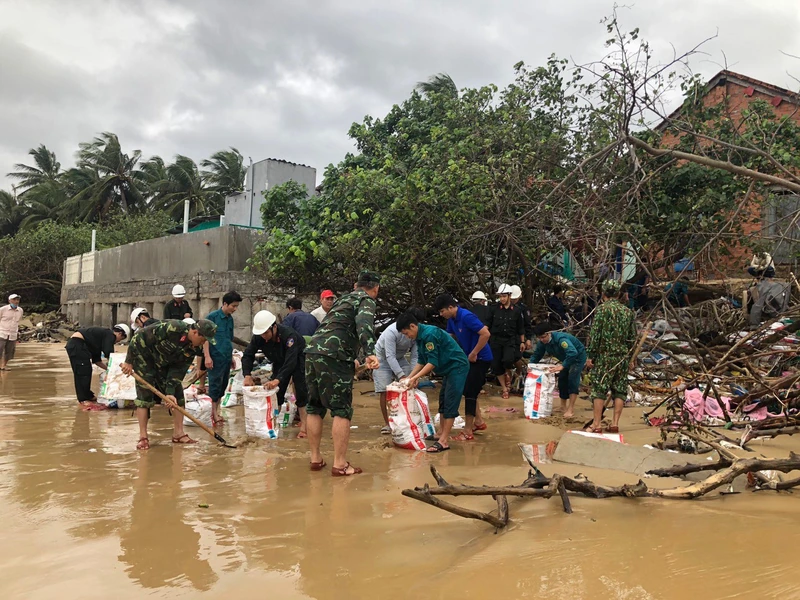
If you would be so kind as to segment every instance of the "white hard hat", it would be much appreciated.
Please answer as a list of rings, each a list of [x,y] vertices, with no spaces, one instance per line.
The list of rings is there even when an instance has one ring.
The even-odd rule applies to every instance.
[[[196,322],[193,318],[189,317],[182,319],[183,322],[189,324],[189,325],[193,325],[197,323]]]
[[[172,293],[173,297],[178,298],[182,298],[186,295],[186,291],[184,287],[180,284],[176,284],[172,289]]]
[[[265,310],[260,311],[254,316],[252,333],[255,335],[261,335],[273,326],[276,321],[276,317],[272,312]]]
[[[132,312],[130,316],[130,320],[132,324],[135,324],[136,319],[143,313],[147,313],[149,316],[149,311],[145,308],[140,308],[142,307],[138,308],[135,308]]]
[[[522,293],[522,292],[521,288],[517,285],[513,285],[512,287],[511,285],[511,298],[513,299],[517,299],[521,297]]]
[[[125,338],[128,339],[130,338],[130,328],[127,324],[121,323],[114,325],[114,329],[118,329],[123,331],[125,334]]]
[[[487,300],[487,298],[485,294],[481,291],[475,291],[471,297],[472,300]]]
[[[501,284],[496,293],[497,295],[504,294],[511,294],[512,292],[512,287],[507,284]]]

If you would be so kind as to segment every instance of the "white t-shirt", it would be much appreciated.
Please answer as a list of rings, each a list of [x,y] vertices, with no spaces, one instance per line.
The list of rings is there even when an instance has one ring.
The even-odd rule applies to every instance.
[[[309,313],[312,315],[317,319],[320,324],[323,320],[327,314],[327,313],[322,306],[320,306],[314,310]]]
[[[19,323],[23,314],[23,309],[19,307],[15,309],[9,304],[0,308],[0,338],[11,341],[17,340],[18,335]]]

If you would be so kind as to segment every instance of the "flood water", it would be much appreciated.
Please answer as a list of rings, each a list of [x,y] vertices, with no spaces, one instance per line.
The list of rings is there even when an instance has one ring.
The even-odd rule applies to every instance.
[[[460,518],[401,496],[401,489],[433,482],[428,469],[434,463],[450,481],[472,484],[522,483],[528,471],[516,443],[556,440],[561,430],[525,421],[520,415],[487,414],[488,430],[474,443],[452,443],[453,450],[436,456],[392,449],[378,431],[381,424],[378,402],[366,383],[356,386],[351,461],[366,472],[353,478],[331,478],[329,471],[309,472],[306,441],[289,438],[230,449],[219,447],[196,428],[189,430],[201,443],[188,447],[172,445],[168,414],[161,408],[154,408],[150,451],[136,452],[137,425],[130,411],[81,412],[74,398],[70,368],[62,345],[21,344],[9,372],[0,373],[0,586],[4,599],[259,598],[404,598],[602,598],[630,600],[672,598],[800,598],[795,572],[800,536],[798,494],[750,493],[688,501],[572,498],[573,515],[564,515],[559,500],[509,499],[512,524],[499,534],[486,523]],[[636,482],[636,476],[548,463],[541,470],[573,475],[581,471],[598,483]],[[652,442],[655,434],[636,421],[642,409],[628,409],[624,430],[628,443]],[[230,440],[243,435],[243,407],[235,407],[222,433]],[[455,503],[488,511],[494,506],[491,498],[458,498]],[[521,406],[521,399],[482,398],[482,406]],[[791,448],[793,437],[766,443],[763,448]],[[330,464],[333,450],[328,439],[322,451]],[[579,416],[588,415],[588,403],[581,400]]]

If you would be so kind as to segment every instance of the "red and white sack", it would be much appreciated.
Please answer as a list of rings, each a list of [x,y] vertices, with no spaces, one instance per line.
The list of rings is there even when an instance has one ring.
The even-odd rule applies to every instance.
[[[199,394],[196,389],[196,386],[193,385],[184,390],[185,410],[190,414],[208,427],[213,427],[212,420],[212,401],[209,395],[203,394]],[[196,426],[196,424],[184,415],[183,421],[185,426]]]
[[[261,386],[245,386],[243,389],[246,435],[264,439],[276,439],[278,435],[275,419],[275,407],[277,407],[277,389],[268,390]]]
[[[389,384],[387,388],[387,403],[389,415],[389,424],[392,431],[392,439],[395,446],[406,449],[417,450],[426,450],[425,437],[434,434],[435,430],[428,405],[427,396],[422,392],[416,389],[409,389],[396,384]]]
[[[553,365],[541,364],[529,364],[525,382],[523,397],[525,418],[537,419],[552,415],[553,393],[556,387],[555,377],[548,369]]]

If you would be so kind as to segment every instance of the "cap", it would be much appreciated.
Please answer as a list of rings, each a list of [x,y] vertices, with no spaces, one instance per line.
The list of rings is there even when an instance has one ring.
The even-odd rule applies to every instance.
[[[194,326],[198,331],[210,344],[215,345],[216,343],[215,337],[217,329],[216,324],[209,320],[201,319],[194,324]]]
[[[475,291],[471,297],[472,300],[487,300],[487,296],[481,291]]]
[[[11,294],[8,298],[9,302],[10,302],[15,299],[20,299],[21,297],[20,295],[16,294]]]
[[[181,285],[180,284],[176,284],[172,289],[172,293],[173,297],[178,298],[182,298],[185,296],[186,292],[185,288]]]
[[[511,298],[513,299],[517,299],[521,297],[522,293],[521,287],[517,285],[513,285],[512,287],[511,285]]]
[[[145,308],[135,308],[130,315],[130,319],[131,323],[135,323],[136,320],[143,314],[149,316],[149,311]]]
[[[603,292],[607,294],[614,295],[618,294],[621,288],[621,284],[618,280],[612,279],[608,279],[603,282],[602,287]]]
[[[193,325],[197,323],[196,322],[193,318],[189,317],[182,319],[183,322],[189,324],[189,325]]]
[[[331,297],[335,297],[335,295],[332,290],[328,289],[322,291],[320,295],[320,299],[323,299]]]
[[[253,321],[253,327],[252,331],[254,335],[261,335],[271,328],[276,323],[276,316],[268,310],[262,310],[255,314]]]
[[[512,292],[512,287],[507,284],[501,284],[496,293],[496,295],[505,294],[511,294]]]
[[[113,326],[113,329],[116,329],[122,331],[125,335],[125,339],[130,338],[130,329],[127,324],[121,323]]]
[[[364,270],[359,273],[358,278],[358,283],[369,283],[380,284],[381,279],[379,275],[375,273],[370,271]]]

